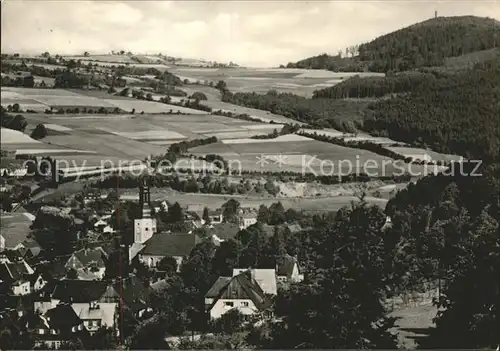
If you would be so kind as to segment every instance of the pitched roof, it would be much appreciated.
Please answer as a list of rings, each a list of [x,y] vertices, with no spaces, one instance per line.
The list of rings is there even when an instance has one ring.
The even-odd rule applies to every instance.
[[[220,290],[220,293],[215,300],[222,299],[249,299],[253,301],[256,307],[260,309],[264,308],[268,305],[269,301],[264,292],[256,281],[249,272],[244,272],[231,278],[227,284]]]
[[[57,330],[66,330],[70,329],[75,326],[82,324],[82,320],[78,317],[72,307],[68,304],[59,304],[54,308],[49,310],[44,314],[51,328]]]
[[[277,295],[277,286],[276,273],[275,269],[248,269],[234,268],[233,271],[233,277],[243,272],[249,272],[259,285],[266,294]]]
[[[9,282],[21,280],[33,273],[28,269],[30,268],[25,261],[20,261],[18,262],[10,262],[12,263],[5,262],[0,265],[0,280],[6,282],[11,281]]]
[[[84,304],[82,305],[74,305],[74,309],[79,318],[83,320],[94,319],[100,319],[103,325],[112,326],[114,323],[115,306],[108,304],[101,304],[93,307],[89,304]]]
[[[276,273],[275,269],[252,269],[251,272],[253,278],[254,278],[265,293],[275,295],[277,294],[277,286]]]
[[[223,212],[222,211],[221,209],[218,209],[214,210],[210,210],[208,211],[208,215],[213,217],[214,216],[221,216]]]
[[[22,242],[22,246],[30,251],[32,251],[31,252],[33,256],[37,256],[41,251],[41,248],[39,244],[33,239],[29,238],[30,239],[27,239]]]
[[[218,297],[222,289],[226,287],[226,286],[232,278],[230,277],[219,277],[209,290],[205,295],[206,298],[214,298]]]
[[[75,252],[70,258],[66,264],[66,265],[76,269],[86,267],[94,264],[98,267],[104,267],[105,265],[104,259],[107,255],[101,247],[96,247],[98,248],[84,249]]]
[[[188,256],[193,248],[201,241],[196,235],[184,233],[158,233],[153,235],[150,239],[145,242],[145,247],[141,250],[140,254],[144,255],[163,256]]]
[[[72,280],[66,279],[57,282],[52,293],[52,298],[55,299],[66,302],[81,303],[86,303],[99,300],[103,296],[106,291],[107,285],[109,283],[102,281],[78,280]]]
[[[237,234],[240,230],[238,225],[233,223],[219,223],[221,224],[216,224],[211,227],[207,229],[207,232],[210,236],[215,235],[220,239],[225,240],[231,239],[236,237]]]
[[[285,276],[289,277],[292,275],[294,266],[296,263],[298,268],[298,262],[296,258],[292,256],[288,255],[286,255],[277,266],[278,267],[277,274],[279,276]]]
[[[54,260],[50,261],[42,261],[40,265],[37,269],[41,272],[45,274],[49,278],[54,279],[58,279],[63,277],[66,276],[66,269],[64,263],[60,260]]]
[[[245,218],[252,218],[257,217],[258,213],[254,208],[240,208],[239,215],[240,217]]]
[[[111,302],[115,302],[121,297],[127,307],[134,309],[148,304],[150,300],[151,290],[143,284],[141,280],[134,275],[125,278],[121,281],[118,279],[108,286],[105,293],[102,297],[102,301]]]

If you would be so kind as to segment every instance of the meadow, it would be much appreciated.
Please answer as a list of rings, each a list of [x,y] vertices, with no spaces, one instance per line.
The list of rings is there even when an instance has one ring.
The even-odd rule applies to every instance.
[[[309,166],[316,172],[322,172],[321,168],[323,163],[323,171],[335,174],[339,172],[345,173],[350,169],[354,172],[363,172],[364,168],[382,171],[383,161],[389,162],[390,159],[365,150],[344,147],[295,135],[287,135],[273,139],[227,140],[212,144],[197,147],[190,149],[190,153],[197,155],[203,155],[217,153],[230,160],[236,160],[241,163],[243,169],[251,171],[276,171],[313,172],[308,168]],[[389,167],[388,171],[392,173],[393,169]]]
[[[318,197],[308,198],[279,198],[256,196],[220,195],[183,193],[171,190],[159,189],[153,189],[151,196],[151,200],[165,200],[178,202],[182,206],[186,206],[192,211],[202,211],[205,206],[212,208],[219,208],[227,201],[232,198],[238,201],[242,207],[258,208],[262,204],[268,206],[279,201],[281,202],[285,209],[290,208],[307,212],[320,212],[337,211],[341,208],[349,205],[354,201],[359,201],[359,197],[353,196]],[[127,190],[120,195],[121,200],[127,200],[132,201],[138,199],[138,191],[134,189]],[[377,205],[384,208],[388,200],[372,197],[366,197],[365,199],[368,203]]]
[[[197,68],[172,66],[169,71],[191,82],[206,82],[224,80],[228,88],[232,92],[246,92],[265,93],[271,90],[275,90],[279,92],[287,92],[307,97],[311,97],[315,90],[333,85],[354,75],[368,76],[381,75],[378,73],[365,73],[351,72],[342,73],[320,70],[265,68]]]

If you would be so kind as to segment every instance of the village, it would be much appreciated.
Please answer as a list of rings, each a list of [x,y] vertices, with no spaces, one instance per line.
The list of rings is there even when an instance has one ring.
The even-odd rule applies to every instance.
[[[325,1],[263,2],[219,1],[40,1],[2,0],[2,25],[0,133],[0,350],[123,350],[450,349],[500,350],[500,153],[500,6],[473,2],[449,3]]]
[[[161,291],[170,275],[180,273],[184,262],[196,246],[205,241],[222,250],[234,239],[252,230],[262,230],[271,240],[279,231],[293,233],[303,230],[298,223],[285,223],[273,226],[258,221],[257,209],[241,208],[233,201],[219,210],[208,210],[198,213],[181,208],[178,204],[157,203],[150,200],[150,190],[145,179],[139,187],[139,202],[129,204],[136,205],[137,218],[127,223],[125,206],[118,201],[109,208],[98,203],[114,200],[103,198],[94,190],[77,195],[71,206],[41,206],[35,217],[19,210],[1,218],[3,223],[13,217],[26,217],[24,222],[34,221],[26,226],[11,228],[3,224],[0,236],[1,260],[0,270],[2,321],[10,320],[25,328],[37,347],[44,346],[58,348],[82,333],[92,335],[102,329],[108,330],[118,337],[122,332],[119,322],[125,308],[137,322],[153,318],[157,312],[151,296]],[[256,266],[236,266],[220,276],[204,294],[204,301],[191,301],[204,310],[205,323],[219,319],[229,311],[237,311],[246,317],[273,318],[263,313],[281,288],[285,288],[290,283],[303,281],[305,272],[295,256],[285,255]],[[178,230],[161,229],[160,222],[165,217],[179,217],[172,222]],[[58,236],[57,230],[67,232],[67,237]],[[36,235],[30,234],[29,228],[37,228]],[[247,257],[250,263],[256,257]],[[127,234],[134,235],[128,241]],[[54,236],[48,239],[49,231]],[[253,252],[257,256],[265,253]]]

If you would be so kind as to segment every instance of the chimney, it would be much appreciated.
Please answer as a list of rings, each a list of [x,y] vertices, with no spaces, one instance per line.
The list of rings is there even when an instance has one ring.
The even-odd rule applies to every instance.
[[[435,18],[437,18],[437,16],[438,12],[436,10],[435,12]]]

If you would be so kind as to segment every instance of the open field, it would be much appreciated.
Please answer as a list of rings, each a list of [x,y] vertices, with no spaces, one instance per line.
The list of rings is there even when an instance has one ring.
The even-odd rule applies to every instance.
[[[312,140],[312,139],[302,136],[294,134],[289,134],[285,135],[282,135],[272,139],[235,139],[231,140],[231,139],[221,141],[225,144],[242,144],[265,143],[288,142],[295,142]]]
[[[151,200],[165,200],[178,202],[182,206],[187,206],[194,211],[199,211],[206,207],[214,209],[219,208],[227,201],[232,198],[240,202],[241,206],[257,208],[262,204],[269,206],[273,203],[280,201],[285,208],[295,208],[293,209],[315,212],[320,212],[337,211],[342,207],[350,205],[352,201],[359,201],[358,197],[352,196],[318,197],[310,198],[267,198],[261,197],[226,195],[196,194],[180,193],[172,190],[160,189],[151,189]],[[123,192],[120,199],[127,200],[136,200],[138,197],[138,191],[134,189],[130,189]],[[384,207],[388,200],[366,197],[365,199],[368,203],[378,205]]]
[[[64,56],[65,61],[66,60],[87,60],[101,62],[117,63],[121,64],[130,63],[137,63],[130,56],[126,55],[113,55],[109,54],[107,55],[100,55],[78,56]]]
[[[374,76],[381,74],[373,73],[345,72],[340,73],[323,70],[289,69],[257,68],[197,68],[172,66],[169,71],[179,76],[183,79],[187,79],[191,82],[202,82],[209,81],[216,82],[219,80],[225,80],[229,90],[233,92],[248,92],[265,93],[270,90],[276,90],[279,92],[288,92],[307,97],[311,97],[314,91],[319,88],[331,86],[340,82],[354,75]]]
[[[259,140],[255,139],[250,142],[235,142],[227,141],[193,148],[189,151],[196,155],[203,155],[213,153],[218,153],[230,159],[240,161],[243,169],[259,171],[273,171],[288,170],[296,172],[310,171],[308,165],[317,171],[322,163],[324,172],[336,174],[341,170],[343,174],[349,169],[363,173],[363,169],[382,172],[383,161],[389,162],[389,159],[365,150],[349,148],[305,138],[298,140],[292,137],[285,136],[277,140]],[[393,172],[392,168],[387,166],[386,172]],[[261,161],[264,156],[264,161]]]
[[[430,156],[433,161],[459,161],[463,159],[460,155],[442,154],[434,151],[420,148],[406,147],[387,147],[387,149],[406,157],[410,157],[414,156],[417,157],[420,155],[424,155],[426,154]]]
[[[94,114],[31,114],[23,114],[28,123],[27,131],[31,130],[38,124],[44,124],[48,130],[48,135],[39,142],[32,140],[25,134],[13,131],[1,132],[10,134],[3,139],[10,141],[9,150],[24,153],[28,150],[37,149],[34,153],[41,155],[76,155],[80,153],[94,153],[97,158],[108,159],[112,157],[127,160],[142,160],[147,156],[164,154],[169,144],[183,140],[200,139],[215,135],[223,140],[271,133],[276,128],[280,129],[281,125],[274,125],[257,123],[215,115],[201,114],[178,115],[174,114],[108,114],[104,115]],[[121,98],[112,101],[123,102]],[[67,95],[72,98],[71,92]],[[36,146],[32,147],[33,142]]]
[[[14,130],[6,128],[0,128],[1,136],[1,140],[2,146],[5,144],[39,144],[39,142],[38,141],[33,139],[27,135],[19,131]]]
[[[137,113],[141,112],[148,113],[162,113],[177,112],[189,114],[208,114],[207,112],[173,105],[170,105],[152,101],[147,101],[131,99],[104,99],[105,102],[111,105],[119,108],[125,111],[131,111],[134,109]]]
[[[222,112],[230,112],[236,114],[246,114],[253,118],[259,119],[261,121],[267,123],[273,121],[277,123],[298,124],[302,125],[302,123],[295,120],[290,119],[283,116],[274,114],[267,111],[260,110],[241,106],[235,105],[228,103],[220,101],[211,101],[207,100],[200,103],[209,107],[213,110],[222,110]]]

